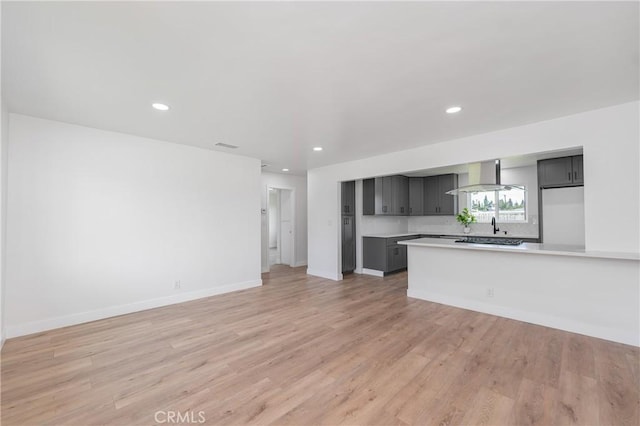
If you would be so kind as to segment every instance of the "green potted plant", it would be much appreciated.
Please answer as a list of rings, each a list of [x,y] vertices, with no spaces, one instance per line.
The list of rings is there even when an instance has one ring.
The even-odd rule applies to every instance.
[[[473,223],[476,223],[476,217],[467,209],[469,208],[464,208],[461,213],[460,213],[456,216],[456,220],[464,226],[463,232],[467,235],[470,231],[470,229],[469,225]]]

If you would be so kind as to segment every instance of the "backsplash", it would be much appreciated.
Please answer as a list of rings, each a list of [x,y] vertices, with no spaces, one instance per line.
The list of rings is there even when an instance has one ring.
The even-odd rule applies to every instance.
[[[412,232],[430,234],[450,234],[455,235],[463,233],[463,227],[456,220],[454,216],[419,216],[408,218],[408,232]],[[497,226],[501,231],[496,235],[503,236],[507,236],[534,238],[538,237],[538,215],[529,215],[528,223],[498,223]],[[493,235],[493,229],[491,224],[483,223],[476,223],[471,225],[471,235]],[[507,231],[506,235],[503,232]]]
[[[374,235],[383,234],[406,233],[408,229],[408,217],[404,216],[374,216],[362,215],[360,223],[360,235]]]

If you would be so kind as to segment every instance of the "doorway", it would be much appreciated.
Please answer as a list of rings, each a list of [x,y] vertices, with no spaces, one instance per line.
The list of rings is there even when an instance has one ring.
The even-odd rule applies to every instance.
[[[295,262],[294,237],[294,194],[292,189],[269,187],[267,196],[268,236],[267,238],[268,262],[269,269],[272,265],[281,265],[294,266]]]

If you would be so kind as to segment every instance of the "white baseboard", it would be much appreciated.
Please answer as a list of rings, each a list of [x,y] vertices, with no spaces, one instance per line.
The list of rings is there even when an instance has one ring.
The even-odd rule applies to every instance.
[[[341,274],[331,273],[324,271],[315,270],[308,268],[307,269],[306,274],[311,275],[323,278],[329,279],[334,281],[338,281],[342,279]]]
[[[362,270],[362,274],[374,276],[379,277],[384,277],[384,272],[382,271],[364,268]]]
[[[640,337],[633,331],[615,329],[579,322],[568,318],[564,318],[541,313],[520,310],[502,306],[494,305],[472,300],[426,291],[418,291],[409,289],[407,293],[408,297],[420,299],[498,316],[553,328],[603,339],[635,346],[640,346]]]
[[[258,279],[195,291],[182,293],[170,296],[135,302],[130,304],[114,306],[92,311],[51,318],[15,325],[7,325],[5,337],[10,338],[17,337],[54,329],[98,320],[126,314],[184,302],[199,299],[230,292],[261,286],[262,280]]]

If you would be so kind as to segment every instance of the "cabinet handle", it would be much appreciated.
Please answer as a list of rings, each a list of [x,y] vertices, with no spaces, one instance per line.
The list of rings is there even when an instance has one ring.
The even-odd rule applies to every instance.
[[[578,181],[577,180],[578,178],[577,171],[574,171],[574,180]]]
[[[401,207],[400,209],[401,213],[404,213],[404,207]]]
[[[568,178],[571,182],[571,172],[568,172]]]
[[[412,213],[412,209],[410,206],[409,211],[409,213]]]
[[[382,208],[383,212],[387,212],[387,206],[383,206],[383,210]]]

